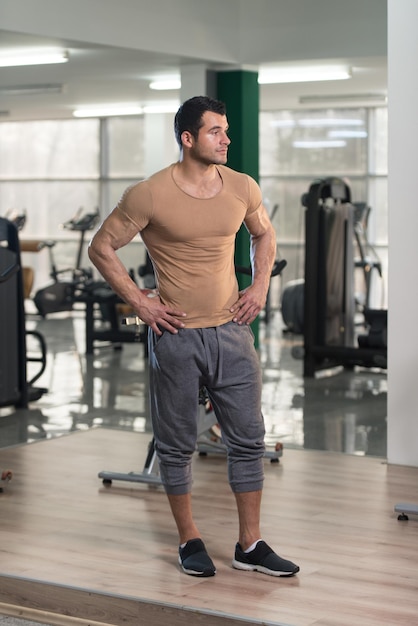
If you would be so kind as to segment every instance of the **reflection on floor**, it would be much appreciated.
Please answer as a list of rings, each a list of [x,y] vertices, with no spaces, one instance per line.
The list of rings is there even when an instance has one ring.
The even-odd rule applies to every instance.
[[[48,388],[48,392],[27,410],[16,411],[13,407],[0,408],[0,448],[63,435],[72,431],[102,426],[139,432],[151,432],[147,395],[147,365],[143,344],[123,344],[120,349],[111,344],[99,344],[93,355],[85,355],[84,316],[83,310],[76,310],[71,313],[57,313],[42,319],[35,315],[28,315],[28,329],[36,328],[44,335],[48,350],[47,368],[37,385]],[[328,450],[351,454],[386,457],[387,371],[361,369],[324,372],[313,380],[302,377],[303,362],[292,357],[292,348],[302,344],[302,337],[283,333],[283,324],[280,312],[274,310],[267,325],[260,323],[260,356],[263,372],[263,408],[267,430],[266,443],[273,446],[280,441],[285,448]]]

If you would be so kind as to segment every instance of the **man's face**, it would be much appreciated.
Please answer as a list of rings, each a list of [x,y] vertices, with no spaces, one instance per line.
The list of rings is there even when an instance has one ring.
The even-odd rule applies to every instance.
[[[202,116],[203,125],[199,130],[197,140],[191,138],[192,146],[190,150],[190,157],[207,165],[214,164],[225,164],[227,160],[228,147],[231,142],[227,134],[228,128],[228,124],[226,116],[207,111]]]

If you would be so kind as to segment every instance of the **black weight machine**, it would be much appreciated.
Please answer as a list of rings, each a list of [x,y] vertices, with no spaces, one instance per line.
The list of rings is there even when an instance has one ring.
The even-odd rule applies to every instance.
[[[85,348],[86,354],[93,354],[96,342],[108,342],[113,343],[115,348],[119,349],[122,343],[142,342],[147,350],[146,332],[142,324],[133,331],[121,316],[119,308],[127,308],[124,303],[105,281],[100,280],[88,279],[76,285],[73,295],[74,302],[85,304]],[[132,280],[135,280],[132,269],[130,273]],[[99,311],[99,316],[95,315]]]
[[[26,330],[25,320],[23,279],[17,225],[4,218],[0,218],[0,367],[0,406],[14,406],[18,408],[27,408],[29,402],[38,400],[47,390],[43,388],[37,388],[33,386],[34,382],[39,379],[46,367],[46,346],[43,336],[37,331]],[[32,377],[28,378],[27,366],[28,362],[38,363],[38,371]],[[36,343],[36,350],[28,349],[27,337],[31,337],[30,343]]]
[[[387,368],[387,310],[364,308],[364,324],[367,332],[358,336],[356,345],[355,327],[354,260],[354,210],[349,186],[341,179],[335,177],[315,180],[311,185],[308,192],[302,196],[302,203],[305,208],[305,269],[304,292],[304,376],[311,377],[319,370],[337,366],[352,367],[357,366]]]

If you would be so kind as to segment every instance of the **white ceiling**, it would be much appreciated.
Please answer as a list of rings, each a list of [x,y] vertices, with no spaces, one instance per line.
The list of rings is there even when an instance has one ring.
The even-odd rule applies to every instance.
[[[62,38],[29,33],[27,26],[24,32],[19,33],[9,30],[0,30],[0,52],[14,48],[61,47],[69,52],[69,63],[57,65],[0,68],[0,121],[35,119],[69,118],[76,107],[89,105],[122,103],[141,105],[180,100],[180,91],[157,92],[149,89],[149,82],[153,77],[170,74],[179,74],[185,65],[202,64],[202,59],[183,54],[142,50]],[[348,46],[345,38],[344,56],[340,57],[322,55],[321,61],[344,63],[352,68],[352,78],[348,80],[313,83],[298,83],[283,85],[260,85],[260,106],[262,110],[299,107],[301,98],[313,96],[314,100],[302,106],[311,108],[317,106],[345,106],[378,103],[377,96],[384,97],[387,91],[387,78],[386,55],[381,55],[357,57],[358,47],[356,40],[351,43],[352,55],[347,55]],[[269,64],[291,65],[297,63],[314,63],[311,55],[308,61],[299,58],[285,58],[282,49],[274,59],[274,49],[268,58]],[[19,95],[13,95],[10,90],[18,88],[56,86],[60,92]],[[208,59],[207,67],[215,69],[231,66]],[[259,62],[252,68],[259,69],[263,64]],[[338,43],[330,47],[335,53]],[[371,101],[365,96],[372,96]]]

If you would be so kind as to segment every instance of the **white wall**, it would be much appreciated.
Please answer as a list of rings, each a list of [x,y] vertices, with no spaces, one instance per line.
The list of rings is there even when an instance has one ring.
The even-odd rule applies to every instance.
[[[388,459],[389,463],[418,466],[418,296],[417,289],[418,247],[417,243],[418,231],[417,187],[418,171],[418,124],[417,120],[418,102],[418,75],[416,69],[416,62],[418,58],[418,39],[416,33],[416,25],[418,21],[418,3],[414,0],[388,0],[388,61],[389,77],[388,81],[389,115],[389,330],[388,389]]]

